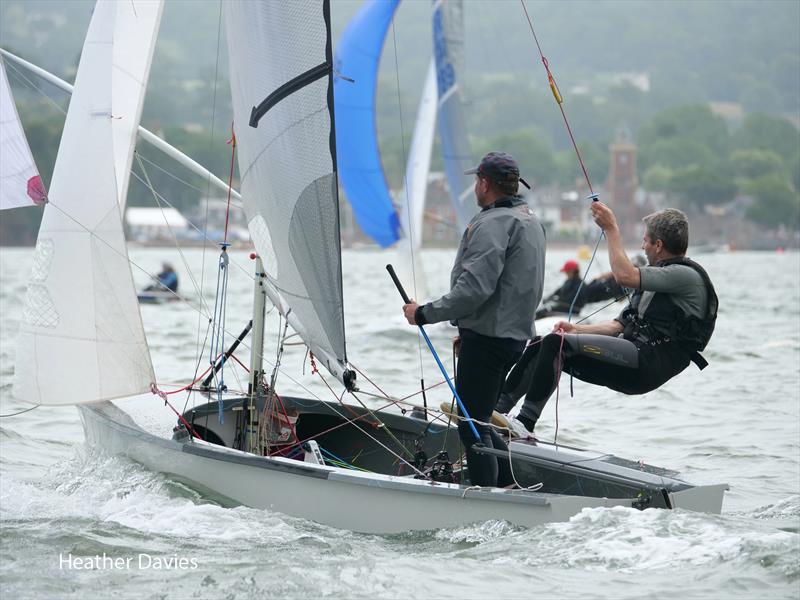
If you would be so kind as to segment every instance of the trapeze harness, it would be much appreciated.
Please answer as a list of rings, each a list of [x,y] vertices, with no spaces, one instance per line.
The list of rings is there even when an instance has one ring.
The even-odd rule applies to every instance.
[[[674,341],[702,371],[709,363],[699,354],[707,345],[714,331],[718,308],[718,298],[711,280],[704,268],[694,261],[684,256],[660,261],[656,266],[663,267],[674,264],[686,265],[696,271],[702,278],[707,291],[707,304],[705,318],[700,318],[688,314],[671,300],[669,294],[656,292],[643,315],[639,315],[639,307],[643,294],[641,290],[636,291],[631,298],[630,305],[623,313],[620,320],[624,327],[623,338],[631,341],[640,349],[646,345],[654,345]]]

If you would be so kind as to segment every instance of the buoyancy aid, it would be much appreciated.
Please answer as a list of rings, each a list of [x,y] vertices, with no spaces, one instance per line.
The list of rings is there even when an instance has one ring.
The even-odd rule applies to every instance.
[[[663,267],[674,264],[680,264],[692,268],[701,276],[707,291],[707,304],[704,318],[689,315],[672,301],[670,293],[655,292],[643,315],[639,315],[639,306],[644,291],[639,290],[633,294],[629,306],[623,313],[621,321],[624,326],[623,337],[633,342],[638,346],[646,344],[657,344],[668,341],[674,341],[702,371],[709,363],[699,354],[707,345],[714,331],[718,308],[718,299],[713,284],[704,268],[694,261],[685,257],[677,257],[658,262],[656,266]]]

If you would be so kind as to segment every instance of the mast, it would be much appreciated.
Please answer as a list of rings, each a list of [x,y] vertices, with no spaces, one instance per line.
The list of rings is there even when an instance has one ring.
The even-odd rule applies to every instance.
[[[244,443],[245,448],[248,452],[259,453],[258,428],[258,399],[262,392],[261,380],[264,374],[263,365],[263,347],[266,301],[266,275],[262,260],[257,254],[253,253],[251,257],[255,262],[255,272],[254,287],[251,354],[250,359],[250,377],[248,385],[248,398],[245,418],[246,436]]]

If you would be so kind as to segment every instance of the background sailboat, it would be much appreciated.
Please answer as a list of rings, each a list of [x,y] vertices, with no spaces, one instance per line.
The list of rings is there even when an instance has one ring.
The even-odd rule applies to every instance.
[[[421,93],[402,186],[392,203],[381,160],[376,131],[376,86],[381,53],[388,30],[399,2],[366,2],[343,33],[336,52],[337,78],[335,82],[339,134],[337,145],[342,186],[361,228],[383,248],[397,243],[397,266],[401,278],[414,286],[410,289],[417,298],[428,297],[426,274],[421,259],[422,234],[431,157],[438,116],[442,153],[457,229],[462,231],[477,210],[472,187],[472,178],[464,175],[462,171],[474,166],[466,133],[459,82],[463,68],[463,6],[460,0],[436,2],[431,9],[434,52]]]

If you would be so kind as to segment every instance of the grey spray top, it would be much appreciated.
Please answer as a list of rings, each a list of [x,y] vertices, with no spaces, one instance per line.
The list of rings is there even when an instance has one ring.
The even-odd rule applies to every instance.
[[[473,217],[462,237],[451,275],[451,289],[446,295],[422,307],[422,315],[426,322],[433,323],[448,320],[455,325],[487,336],[526,340],[534,337],[534,312],[542,297],[546,243],[543,227],[526,202],[518,196],[500,199],[493,207],[486,208]]]

